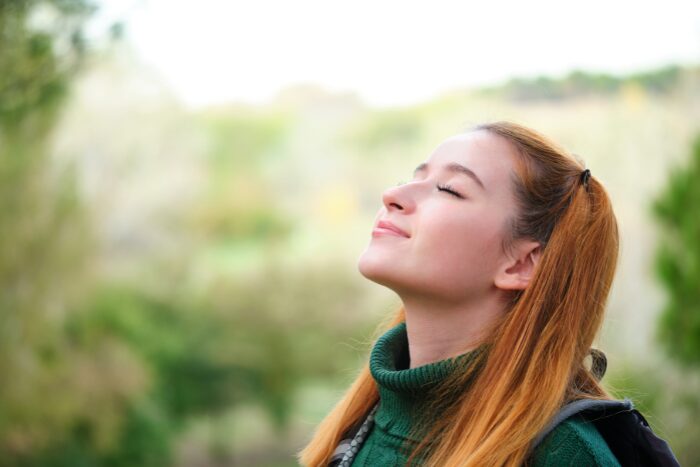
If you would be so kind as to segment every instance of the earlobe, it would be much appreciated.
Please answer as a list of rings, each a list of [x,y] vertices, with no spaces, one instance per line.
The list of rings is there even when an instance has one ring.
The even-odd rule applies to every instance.
[[[542,246],[537,242],[530,241],[520,245],[517,250],[521,253],[516,257],[511,257],[501,270],[500,269],[494,279],[494,283],[499,289],[506,290],[523,290],[527,288],[533,276],[542,254]]]

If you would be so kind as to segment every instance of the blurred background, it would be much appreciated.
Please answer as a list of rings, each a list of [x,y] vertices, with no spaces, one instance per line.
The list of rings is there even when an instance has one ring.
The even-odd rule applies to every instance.
[[[622,235],[621,256],[603,331],[597,344],[609,358],[606,386],[619,397],[630,397],[685,465],[700,464],[700,223],[700,2],[675,0],[636,2],[434,2],[242,2],[139,0],[1,0],[0,15],[0,466],[287,466],[366,360],[377,324],[400,304],[395,294],[361,277],[355,263],[367,244],[383,189],[407,178],[443,139],[482,121],[511,119],[544,132],[581,157],[612,196]]]

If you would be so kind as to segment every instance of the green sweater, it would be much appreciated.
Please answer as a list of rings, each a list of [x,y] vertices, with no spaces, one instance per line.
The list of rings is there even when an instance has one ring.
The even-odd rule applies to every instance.
[[[479,353],[486,350],[485,345],[457,357],[409,369],[408,344],[405,323],[400,323],[378,339],[370,355],[370,370],[379,388],[380,402],[371,428],[352,463],[353,467],[372,466],[405,466],[408,455],[402,445],[406,442],[415,445],[418,440],[409,437],[409,430],[425,407],[427,392],[454,371],[470,364]],[[578,416],[574,416],[560,424],[545,438],[535,451],[532,466],[616,466],[620,465],[595,427]]]

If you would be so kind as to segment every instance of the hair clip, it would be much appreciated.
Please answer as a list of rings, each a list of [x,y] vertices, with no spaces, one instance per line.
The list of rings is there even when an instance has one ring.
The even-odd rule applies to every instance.
[[[591,175],[591,173],[589,169],[585,169],[585,170],[581,172],[581,177],[580,179],[585,188],[588,189],[588,181]]]

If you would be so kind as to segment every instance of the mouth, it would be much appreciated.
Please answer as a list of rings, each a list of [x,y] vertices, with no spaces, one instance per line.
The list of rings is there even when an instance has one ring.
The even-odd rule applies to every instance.
[[[385,235],[402,237],[406,238],[410,238],[410,235],[395,225],[390,222],[382,220],[378,222],[372,233],[373,236],[378,236]]]

